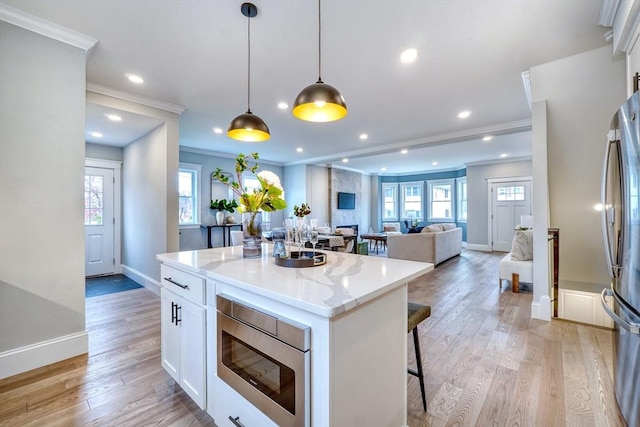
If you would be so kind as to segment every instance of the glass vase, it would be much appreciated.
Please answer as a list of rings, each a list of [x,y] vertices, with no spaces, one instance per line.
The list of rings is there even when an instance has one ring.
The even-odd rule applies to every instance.
[[[258,258],[262,256],[262,212],[242,212],[243,238],[243,258]]]

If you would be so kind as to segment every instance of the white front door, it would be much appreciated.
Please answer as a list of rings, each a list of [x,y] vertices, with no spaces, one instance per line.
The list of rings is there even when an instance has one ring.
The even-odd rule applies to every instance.
[[[85,276],[113,274],[115,266],[114,245],[114,169],[86,167],[84,187],[85,207],[84,213],[85,223]]]
[[[519,181],[507,181],[495,182],[491,184],[492,211],[491,217],[492,233],[492,250],[510,252],[514,234],[514,227],[520,223],[520,215],[531,215],[531,180],[521,180]]]

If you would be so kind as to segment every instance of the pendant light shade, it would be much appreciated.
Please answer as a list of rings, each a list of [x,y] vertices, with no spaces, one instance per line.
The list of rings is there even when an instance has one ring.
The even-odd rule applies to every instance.
[[[317,122],[327,122],[339,120],[346,116],[347,112],[346,104],[343,97],[337,89],[319,80],[317,82],[304,88],[298,95],[294,103],[293,109],[293,113],[297,118],[308,121]]]
[[[230,138],[241,141],[250,142],[261,142],[270,139],[270,132],[268,127],[264,121],[259,117],[251,112],[250,105],[250,84],[251,80],[250,65],[250,56],[251,49],[250,40],[250,20],[257,15],[257,7],[251,3],[242,3],[241,8],[242,14],[248,18],[248,62],[247,85],[247,103],[248,105],[246,113],[240,115],[233,119],[228,129],[227,134]]]
[[[295,99],[292,111],[293,115],[302,120],[316,122],[326,122],[335,121],[341,119],[347,115],[347,108],[344,98],[338,90],[322,81],[321,74],[321,9],[320,0],[318,2],[318,81],[302,90]]]
[[[227,133],[230,138],[237,140],[248,142],[260,142],[268,140],[270,137],[270,132],[268,127],[262,119],[249,111],[238,116],[232,120]]]

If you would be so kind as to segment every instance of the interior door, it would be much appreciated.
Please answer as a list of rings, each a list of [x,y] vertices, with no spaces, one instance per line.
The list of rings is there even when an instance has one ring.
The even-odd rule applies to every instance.
[[[84,194],[85,200],[85,276],[113,274],[115,266],[114,243],[114,169],[86,167],[85,172]]]
[[[492,227],[492,250],[509,252],[511,249],[515,226],[519,224],[521,215],[531,215],[531,180],[524,181],[512,181],[496,182],[492,183],[491,191],[492,203],[492,213],[491,217]]]

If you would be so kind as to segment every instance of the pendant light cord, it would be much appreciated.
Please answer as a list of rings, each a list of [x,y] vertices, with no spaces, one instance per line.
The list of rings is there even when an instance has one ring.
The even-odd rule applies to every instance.
[[[318,78],[318,82],[322,82],[321,75],[321,0],[318,0],[318,72],[319,76]]]
[[[251,41],[250,32],[251,12],[247,18],[248,20],[248,63],[247,86],[248,90],[247,93],[247,103],[248,105],[247,112],[251,114],[250,106],[251,78],[250,80],[251,70]]]

